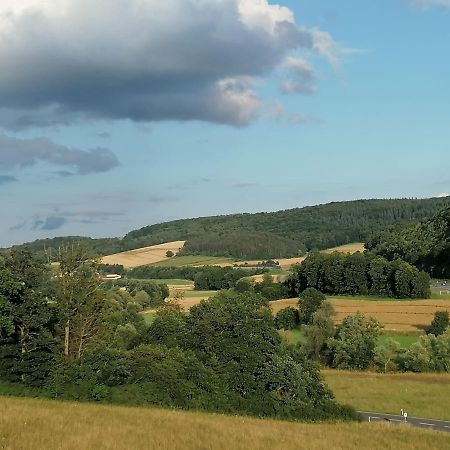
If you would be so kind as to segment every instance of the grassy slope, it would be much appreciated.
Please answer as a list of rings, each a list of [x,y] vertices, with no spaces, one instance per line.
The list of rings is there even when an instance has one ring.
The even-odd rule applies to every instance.
[[[222,264],[226,264],[233,265],[234,260],[229,258],[208,256],[176,256],[176,257],[152,264],[153,265],[163,267],[171,267],[194,266],[217,265]]]
[[[0,420],[0,447],[6,449],[64,449],[68,450],[91,449],[131,449],[191,450],[215,449],[252,450],[329,449],[373,449],[420,450],[444,448],[449,443],[447,435],[431,431],[365,423],[333,424],[305,424],[187,412],[158,409],[146,409],[80,404],[41,400],[0,398],[2,413]]]
[[[450,410],[448,400],[450,396],[450,374],[415,374],[411,373],[399,374],[381,374],[366,372],[351,372],[331,370],[324,370],[322,374],[340,402],[348,404],[360,410],[398,414],[401,408],[407,411],[410,416],[446,420],[450,420]]]

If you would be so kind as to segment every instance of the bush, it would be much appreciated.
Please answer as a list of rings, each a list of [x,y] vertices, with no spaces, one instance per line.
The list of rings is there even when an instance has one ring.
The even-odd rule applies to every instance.
[[[432,334],[438,336],[444,334],[449,326],[449,312],[445,310],[441,311],[436,311],[431,326],[427,330],[427,334]]]
[[[276,315],[274,321],[275,321],[275,325],[277,329],[282,329],[287,330],[294,329],[299,323],[299,314],[298,310],[290,307],[288,307],[279,311]]]

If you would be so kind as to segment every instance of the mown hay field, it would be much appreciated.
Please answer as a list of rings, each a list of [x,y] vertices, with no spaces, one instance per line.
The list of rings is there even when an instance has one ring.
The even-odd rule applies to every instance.
[[[171,251],[176,255],[185,244],[185,241],[176,241],[138,249],[106,256],[102,258],[102,264],[118,264],[123,266],[128,269],[173,259],[166,256],[166,252]]]
[[[346,253],[350,253],[352,254],[358,252],[364,252],[365,248],[364,247],[365,243],[349,243],[351,244],[347,244],[331,248],[323,251],[322,253],[327,253],[327,254],[335,252]]]
[[[189,412],[149,408],[137,408],[70,403],[45,400],[8,398],[0,397],[1,414],[0,419],[0,448],[11,450],[59,450],[102,449],[215,450],[291,450],[300,448],[309,450],[326,449],[367,449],[426,450],[448,448],[449,438],[447,434],[401,426],[365,423],[307,424]]]
[[[361,411],[368,411],[397,414],[403,409],[411,416],[424,418],[450,420],[450,409],[449,405],[450,393],[450,374],[417,374],[413,373],[381,374],[370,372],[354,372],[331,370],[323,370],[322,373],[327,383],[332,389],[338,401],[348,404]],[[447,449],[450,448],[450,437]]]
[[[375,317],[383,324],[385,330],[410,332],[423,330],[430,325],[436,311],[441,310],[446,310],[450,312],[450,300],[431,299],[423,300],[381,300],[357,298],[333,297],[328,297],[336,310],[335,323],[341,323],[344,317],[355,314],[358,312]],[[271,302],[271,307],[275,315],[280,310],[287,307],[296,307],[298,299],[287,299]]]

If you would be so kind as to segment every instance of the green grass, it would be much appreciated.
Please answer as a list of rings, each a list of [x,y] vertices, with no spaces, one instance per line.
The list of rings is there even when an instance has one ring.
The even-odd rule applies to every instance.
[[[448,400],[450,396],[450,374],[420,374],[410,373],[388,374],[380,374],[369,372],[352,372],[332,370],[322,370],[323,374],[327,383],[332,389],[338,401],[348,404],[359,410],[398,414],[401,408],[406,410],[411,417],[416,417],[446,420],[450,420],[450,410]]]
[[[409,349],[412,345],[418,341],[421,335],[420,333],[413,334],[399,333],[387,333],[380,336],[378,340],[378,344],[381,345],[385,344],[389,340],[387,339],[392,339],[396,341],[404,348]]]
[[[220,291],[199,291],[193,290],[191,291],[187,290],[189,291],[184,291],[184,298],[189,298],[206,297],[210,297],[218,293]]]
[[[156,315],[156,311],[154,310],[148,310],[141,313],[143,317],[146,324],[146,325],[150,325],[152,324],[154,320]]]
[[[229,263],[231,266],[236,260],[229,258],[222,257],[202,256],[190,256],[177,256],[167,260],[151,264],[151,265],[155,266],[164,267],[172,267],[195,266],[201,266],[221,264]]]
[[[285,340],[290,344],[294,344],[294,345],[304,341],[305,338],[303,333],[302,330],[298,329],[294,329],[292,330],[280,330],[279,332],[283,339]]]
[[[156,282],[154,283],[163,284],[164,284],[176,286],[182,285],[180,286],[188,285],[192,285],[195,283],[191,280],[183,279],[149,279],[146,281]]]

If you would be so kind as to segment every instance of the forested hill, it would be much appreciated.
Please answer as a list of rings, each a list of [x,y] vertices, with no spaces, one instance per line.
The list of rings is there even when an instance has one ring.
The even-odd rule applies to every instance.
[[[411,225],[407,225],[384,231],[374,234],[366,245],[366,248],[372,253],[380,255],[390,260],[401,259],[410,263],[427,272],[432,276],[438,278],[446,278],[450,277],[450,207],[442,210],[430,219],[422,221],[418,224]]]
[[[245,259],[274,258],[295,256],[309,250],[318,250],[352,242],[366,242],[373,233],[388,229],[392,226],[414,224],[434,216],[439,210],[450,205],[450,197],[444,198],[384,200],[364,200],[341,202],[269,213],[240,214],[179,220],[145,227],[127,234],[124,238],[96,239],[72,237],[39,240],[27,245],[34,251],[42,254],[46,251],[55,255],[57,249],[61,244],[76,241],[82,241],[100,256],[175,240],[188,240],[182,253],[230,256]]]

